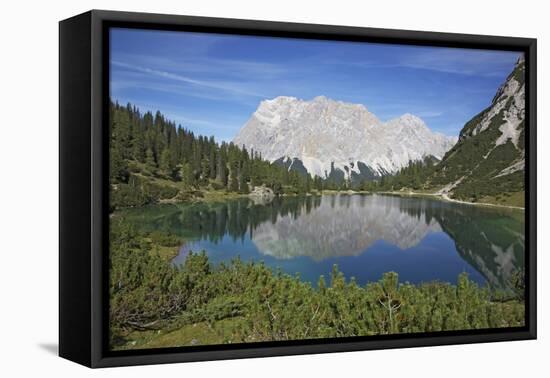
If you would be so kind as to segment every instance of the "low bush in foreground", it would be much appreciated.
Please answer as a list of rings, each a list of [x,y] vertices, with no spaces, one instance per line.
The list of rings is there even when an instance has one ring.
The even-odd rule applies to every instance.
[[[464,274],[459,276],[457,285],[439,282],[433,282],[417,285],[399,283],[397,274],[393,272],[385,273],[380,281],[360,286],[353,279],[347,280],[335,265],[327,283],[322,275],[316,288],[294,276],[273,271],[261,263],[244,263],[238,259],[215,267],[211,266],[205,253],[190,253],[182,267],[174,267],[158,253],[159,247],[155,242],[173,245],[174,241],[161,235],[142,235],[120,221],[113,221],[111,232],[110,268],[110,323],[112,348],[139,348],[140,344],[130,343],[137,331],[159,335],[200,324],[216,337],[196,341],[200,343],[231,343],[420,332],[426,332],[524,326],[525,307],[521,298],[503,298],[502,294],[477,285]]]

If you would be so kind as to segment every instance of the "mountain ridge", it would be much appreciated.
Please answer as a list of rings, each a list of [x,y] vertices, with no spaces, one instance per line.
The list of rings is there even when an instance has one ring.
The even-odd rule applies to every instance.
[[[324,96],[318,96],[309,101],[287,96],[280,96],[273,99],[263,100],[247,122],[233,139],[233,143],[261,153],[262,157],[272,162],[297,158],[310,175],[327,178],[334,173],[348,179],[355,177],[379,177],[383,175],[396,173],[412,161],[419,161],[431,156],[440,159],[453,146],[457,139],[430,130],[422,119],[409,113],[385,122],[369,111],[365,105],[333,100]]]
[[[437,193],[447,194],[455,198],[476,201],[483,198],[509,196],[511,193],[524,192],[525,142],[525,59],[521,56],[516,63],[514,69],[498,89],[489,106],[466,123],[460,133],[458,142],[444,157],[428,178],[431,186],[443,186]]]

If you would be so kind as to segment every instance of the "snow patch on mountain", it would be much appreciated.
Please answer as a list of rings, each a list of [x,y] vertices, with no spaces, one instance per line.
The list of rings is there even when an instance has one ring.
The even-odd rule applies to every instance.
[[[524,120],[525,116],[525,87],[523,85],[511,98],[509,108],[504,112],[503,123],[499,128],[502,134],[496,141],[497,146],[505,143],[509,140],[511,140],[515,147],[518,148],[518,144],[522,129],[521,124]]]
[[[526,159],[522,158],[520,160],[514,163],[501,171],[498,175],[494,176],[494,178],[496,178],[514,173],[518,171],[523,171],[525,168],[525,160]]]
[[[491,107],[484,115],[476,127],[472,130],[471,135],[474,136],[488,129],[498,115],[502,113],[501,119],[495,120],[502,124],[498,129],[502,134],[495,142],[495,147],[504,144],[510,139],[516,148],[518,148],[518,143],[522,129],[521,125],[525,117],[525,85],[511,75],[501,86],[498,90],[492,101]],[[524,64],[524,59],[522,56],[515,65],[518,66]]]

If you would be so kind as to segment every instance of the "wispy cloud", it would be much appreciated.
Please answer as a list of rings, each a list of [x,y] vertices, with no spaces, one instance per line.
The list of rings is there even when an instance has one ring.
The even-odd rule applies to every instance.
[[[123,92],[130,90],[136,90],[147,91],[157,93],[163,93],[176,95],[182,98],[188,97],[207,100],[227,102],[234,102],[252,105],[259,103],[256,97],[237,95],[228,96],[225,92],[217,90],[190,90],[184,86],[177,82],[173,83],[159,82],[135,78],[129,78],[125,79],[119,78],[111,82],[111,96],[114,97]]]
[[[500,77],[510,69],[509,64],[519,57],[519,53],[515,52],[480,50],[453,48],[428,49],[416,47],[401,47],[402,53],[396,54],[393,60],[389,59],[385,59],[379,60],[375,58],[367,60],[355,60],[337,59],[330,57],[324,60],[320,60],[321,64],[334,65],[345,65],[368,69],[381,69],[404,68],[468,76]]]
[[[494,76],[500,76],[509,70],[508,63],[508,59],[503,59],[505,55],[517,58],[518,53],[510,52],[500,52],[480,50],[443,48],[441,49],[433,49],[412,55],[405,60],[400,62],[400,66],[417,69],[429,70],[438,72],[465,75]]]
[[[112,65],[123,68],[132,70],[170,80],[176,81],[195,86],[204,87],[217,90],[221,90],[226,92],[261,98],[265,98],[265,95],[254,91],[248,90],[238,83],[217,81],[200,80],[179,74],[172,73],[167,71],[159,70],[119,61],[111,61]]]
[[[196,53],[174,58],[137,54],[117,53],[114,60],[126,62],[139,62],[142,66],[158,68],[175,73],[179,73],[186,72],[187,74],[218,75],[225,77],[229,75],[233,77],[258,78],[271,78],[283,76],[288,73],[288,68],[276,63],[239,59],[219,58],[215,58]]]
[[[417,112],[416,115],[421,118],[433,118],[442,116],[444,113],[441,111],[419,111],[421,112]]]

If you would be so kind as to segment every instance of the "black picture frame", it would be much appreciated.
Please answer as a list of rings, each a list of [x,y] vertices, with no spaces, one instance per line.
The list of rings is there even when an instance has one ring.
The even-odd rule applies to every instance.
[[[59,22],[59,186],[59,243],[59,356],[90,367],[101,367],[288,355],[394,348],[535,339],[537,334],[536,295],[536,39],[336,26],[153,14],[93,10]],[[526,67],[526,215],[525,224],[526,246],[526,326],[521,328],[362,337],[230,345],[213,345],[112,352],[107,348],[108,332],[108,289],[107,285],[108,261],[108,142],[107,135],[109,97],[108,30],[112,26],[146,29],[191,31],[313,39],[375,42],[380,43],[520,51],[525,53]]]

